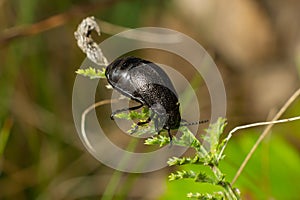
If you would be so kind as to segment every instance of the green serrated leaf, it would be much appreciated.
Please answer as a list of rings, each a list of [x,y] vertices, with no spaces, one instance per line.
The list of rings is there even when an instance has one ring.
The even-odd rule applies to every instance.
[[[202,159],[197,155],[196,156],[192,158],[188,157],[179,158],[175,157],[170,158],[167,163],[168,163],[169,166],[179,165],[190,164],[204,164],[204,160]]]
[[[144,144],[149,145],[159,145],[161,147],[167,144],[169,144],[170,140],[170,138],[166,136],[160,135],[156,136],[154,136],[150,138],[146,139]]]
[[[117,118],[122,119],[131,120],[130,114],[125,112],[120,112],[122,113],[115,114],[114,117]]]
[[[136,111],[124,112],[126,111],[116,114],[117,115],[113,115],[117,118],[121,119],[132,120],[139,119],[141,121],[148,119],[149,115],[150,115],[149,113],[149,109],[145,107],[145,108],[142,109],[141,112]]]
[[[115,115],[113,116],[116,118],[128,120],[132,120],[139,119],[143,118],[140,113],[139,113],[135,111],[132,111],[128,113],[126,112],[122,112]]]
[[[227,123],[226,124],[226,119],[222,118],[219,118],[216,123],[210,125],[208,129],[206,129],[206,133],[209,134],[205,137],[203,139],[210,144],[210,152],[213,154],[217,153],[219,142],[220,137],[223,132],[225,127]]]
[[[192,178],[192,179],[196,177],[196,173],[193,171],[191,170],[187,171],[183,170],[181,171],[176,171],[175,173],[171,173],[169,176],[169,181],[177,180],[187,178]]]
[[[221,192],[216,192],[212,194],[204,193],[188,193],[187,196],[189,198],[195,199],[206,200],[223,200],[225,199],[225,195]]]
[[[215,185],[217,183],[215,179],[210,176],[209,176],[205,173],[203,172],[201,172],[197,174],[195,178],[195,182],[200,182],[213,184]]]
[[[82,75],[86,77],[89,77],[91,79],[102,78],[106,78],[105,75],[105,68],[99,69],[97,69],[90,67],[86,69],[78,69],[76,72],[77,74]]]

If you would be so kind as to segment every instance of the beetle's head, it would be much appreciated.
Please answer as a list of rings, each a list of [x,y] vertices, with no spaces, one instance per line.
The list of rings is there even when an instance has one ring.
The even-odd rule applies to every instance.
[[[128,70],[138,65],[142,62],[142,59],[136,57],[130,56],[128,57],[122,57],[115,60],[109,65],[108,66],[107,68],[114,70]]]

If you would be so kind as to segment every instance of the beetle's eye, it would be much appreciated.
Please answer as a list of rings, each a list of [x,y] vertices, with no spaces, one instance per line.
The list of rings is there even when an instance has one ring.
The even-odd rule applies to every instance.
[[[124,62],[123,64],[122,62],[121,69],[125,69],[129,66],[128,63],[129,62]]]

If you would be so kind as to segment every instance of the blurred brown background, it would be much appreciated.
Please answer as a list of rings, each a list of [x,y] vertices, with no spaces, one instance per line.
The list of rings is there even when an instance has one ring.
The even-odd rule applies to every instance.
[[[98,19],[109,24],[102,27],[103,35],[98,42],[125,28],[133,28],[147,26],[164,27],[176,30],[186,34],[199,42],[210,54],[216,63],[223,77],[226,89],[228,106],[227,118],[231,128],[237,125],[270,119],[299,86],[300,64],[300,1],[292,0],[281,1],[277,0],[229,0],[225,1],[201,0],[126,1],[116,0],[109,1],[89,0],[42,1],[32,0],[16,1],[0,0],[0,138],[0,199],[98,199],[108,194],[107,183],[115,184],[113,199],[159,199],[166,191],[165,181],[168,169],[143,175],[123,174],[119,173],[120,182],[111,182],[112,174],[118,173],[102,165],[87,153],[78,137],[73,123],[71,106],[72,98],[72,89],[76,71],[85,57],[76,44],[73,34],[81,20],[87,16],[93,15]],[[300,150],[299,123],[292,123],[293,129],[286,125],[282,128],[284,139],[294,148]],[[159,58],[162,64],[166,59],[173,68],[181,68],[180,64],[166,55],[152,54],[147,56]],[[299,115],[300,108],[299,101],[287,112],[286,117]],[[100,99],[109,99],[109,92],[104,91]],[[209,98],[202,109],[209,111]],[[193,72],[186,71],[186,77],[190,79]],[[103,108],[109,117],[109,107]],[[256,199],[252,193],[247,199]],[[105,123],[112,124],[107,117]],[[117,133],[111,134],[118,139]]]

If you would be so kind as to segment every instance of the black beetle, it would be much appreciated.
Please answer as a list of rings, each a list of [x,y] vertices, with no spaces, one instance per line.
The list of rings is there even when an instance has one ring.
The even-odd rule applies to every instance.
[[[172,138],[170,131],[172,129],[177,129],[180,127],[181,117],[179,109],[180,105],[177,94],[171,81],[167,74],[158,66],[152,62],[131,56],[132,57],[125,57],[119,58],[112,62],[106,69],[105,74],[110,85],[119,92],[124,95],[141,104],[140,105],[115,111],[111,115],[112,120],[115,114],[128,110],[133,110],[141,108],[143,106],[147,106],[151,111],[151,116],[144,122],[138,122],[137,125],[140,125],[148,123],[152,120],[154,121],[155,129],[158,133],[163,129],[167,130],[171,142]]]

